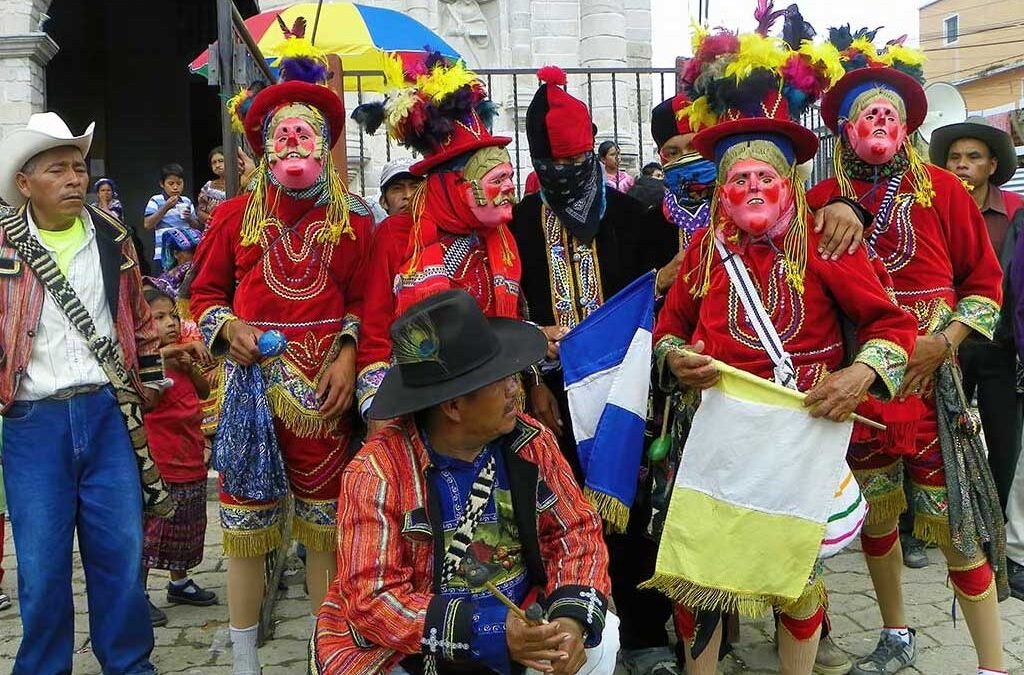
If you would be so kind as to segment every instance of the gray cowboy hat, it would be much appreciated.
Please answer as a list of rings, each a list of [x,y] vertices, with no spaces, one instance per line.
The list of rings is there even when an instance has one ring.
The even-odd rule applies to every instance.
[[[485,317],[474,298],[462,290],[451,290],[434,295],[410,307],[393,324],[391,330],[394,362],[375,395],[368,413],[369,419],[388,419],[419,411],[472,392],[530,367],[544,359],[547,349],[547,340],[541,330],[532,324],[514,319]]]
[[[943,126],[933,132],[929,146],[929,158],[932,163],[945,168],[949,149],[955,141],[965,138],[975,138],[986,144],[997,161],[997,168],[989,180],[996,185],[1002,185],[1012,178],[1017,169],[1017,158],[1015,146],[1009,134],[988,124],[982,117],[970,117],[964,122]]]

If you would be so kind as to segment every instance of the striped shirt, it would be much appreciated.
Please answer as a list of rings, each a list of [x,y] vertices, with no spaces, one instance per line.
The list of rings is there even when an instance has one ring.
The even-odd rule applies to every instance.
[[[193,228],[192,223],[182,214],[190,214],[194,219],[196,212],[192,200],[185,195],[181,195],[175,206],[168,210],[155,228],[154,255],[154,260],[162,261],[162,245],[163,235],[167,230],[174,229]],[[147,218],[157,213],[167,201],[168,197],[164,192],[152,196],[147,203],[144,214]]]

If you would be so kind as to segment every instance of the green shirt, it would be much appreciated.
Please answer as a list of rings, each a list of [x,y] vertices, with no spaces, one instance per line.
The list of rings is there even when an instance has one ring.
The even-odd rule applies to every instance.
[[[63,274],[67,276],[70,263],[74,256],[80,249],[85,242],[87,237],[83,221],[80,217],[75,220],[72,226],[64,230],[38,230],[41,241],[56,253],[58,267]]]

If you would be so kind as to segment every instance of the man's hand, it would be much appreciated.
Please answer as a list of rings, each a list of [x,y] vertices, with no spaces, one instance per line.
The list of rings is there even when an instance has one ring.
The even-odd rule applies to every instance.
[[[527,667],[544,673],[569,672],[564,670],[556,671],[552,663],[562,663],[571,656],[559,646],[572,639],[572,635],[557,621],[539,626],[529,626],[510,610],[506,617],[506,639],[511,659]]]
[[[569,332],[568,328],[560,326],[546,326],[541,329],[548,341],[546,357],[550,362],[559,359],[559,341]]]
[[[694,355],[685,355],[674,352],[669,354],[666,358],[667,363],[671,371],[682,385],[689,387],[703,390],[714,386],[720,378],[720,371],[713,365],[711,357],[701,355],[705,347],[703,340],[699,340],[696,344],[687,349]]]
[[[656,293],[664,296],[675,282],[679,272],[683,258],[684,252],[680,251],[676,255],[667,265],[659,270],[656,275]]]
[[[322,417],[329,419],[344,413],[352,404],[355,385],[355,371],[356,349],[353,342],[346,340],[338,356],[325,371],[321,377],[317,387],[316,393],[322,403],[319,411]]]
[[[575,675],[585,664],[587,659],[585,651],[583,632],[583,628],[576,620],[568,618],[559,618],[551,623],[558,624],[562,629],[564,634],[568,636],[559,644],[559,649],[567,654],[566,658],[552,662],[553,672],[557,675]]]
[[[864,364],[855,362],[851,365],[829,375],[809,391],[803,403],[804,406],[810,409],[810,415],[817,418],[824,417],[836,422],[846,421],[866,395],[877,376],[876,372]]]
[[[826,205],[815,213],[815,223],[814,232],[822,234],[818,247],[818,253],[824,259],[838,260],[844,251],[849,254],[854,253],[860,245],[863,239],[864,226],[854,209],[848,204],[841,202],[835,202]]]
[[[949,343],[940,335],[917,336],[915,348],[908,363],[903,382],[897,394],[901,399],[910,395],[927,394],[931,387],[935,371],[950,354]]]
[[[229,344],[229,355],[233,361],[243,366],[249,366],[259,361],[261,357],[257,344],[260,336],[263,332],[243,321],[236,319],[227,323],[222,329]]]
[[[563,425],[558,402],[553,393],[543,381],[538,384],[528,384],[529,401],[531,413],[556,435],[560,437],[563,431]]]

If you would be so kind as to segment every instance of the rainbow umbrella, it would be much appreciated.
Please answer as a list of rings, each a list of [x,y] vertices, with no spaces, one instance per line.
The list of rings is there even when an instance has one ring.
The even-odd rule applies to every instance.
[[[398,55],[407,64],[423,60],[428,53],[436,51],[446,56],[457,59],[461,57],[447,42],[419,22],[403,13],[388,9],[345,2],[322,3],[315,39],[316,46],[328,53],[336,54],[341,58],[343,70],[347,73],[358,71],[382,72],[385,58],[391,54]],[[307,19],[306,38],[313,38],[313,26],[317,11],[317,2],[307,2],[265,12],[245,20],[245,25],[271,67],[277,50],[287,38],[281,27],[281,21],[291,31],[299,18]],[[344,86],[346,91],[384,91],[383,78],[371,76],[358,78],[346,76]],[[205,50],[189,66],[191,73],[206,76],[209,54]]]

